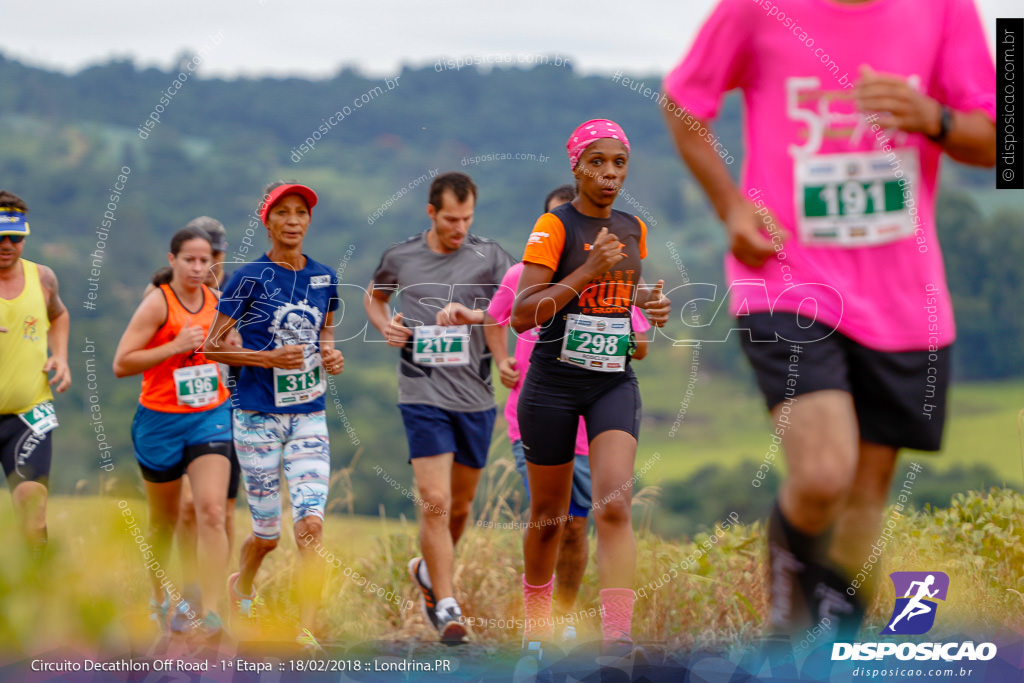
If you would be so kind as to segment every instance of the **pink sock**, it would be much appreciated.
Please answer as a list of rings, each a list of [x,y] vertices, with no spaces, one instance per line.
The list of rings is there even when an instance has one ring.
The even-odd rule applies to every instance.
[[[553,631],[551,618],[553,586],[553,576],[544,586],[533,586],[527,583],[524,573],[523,577],[524,613],[525,621],[524,640],[540,640],[547,641],[551,640]]]
[[[631,623],[635,594],[633,590],[625,588],[607,588],[600,591],[602,610],[602,633],[604,644],[608,645],[623,638],[631,638]]]

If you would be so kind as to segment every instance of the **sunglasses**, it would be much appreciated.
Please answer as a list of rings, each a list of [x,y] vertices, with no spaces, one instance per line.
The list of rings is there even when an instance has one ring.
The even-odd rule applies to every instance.
[[[14,235],[0,235],[0,243],[5,239],[9,239],[12,244],[16,244],[20,243],[25,239],[25,235],[19,234]]]

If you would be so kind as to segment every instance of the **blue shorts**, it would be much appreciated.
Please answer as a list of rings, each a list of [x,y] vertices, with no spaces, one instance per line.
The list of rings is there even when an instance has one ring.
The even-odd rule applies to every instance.
[[[587,518],[592,506],[592,488],[589,456],[576,454],[575,458],[571,497],[569,505],[569,516]],[[526,462],[521,438],[513,441],[511,447],[515,460],[516,468],[522,479],[528,498],[529,496],[529,489],[526,470]]]
[[[169,413],[149,409],[139,404],[133,421],[131,432],[135,455],[146,481],[161,483],[173,481],[181,477],[191,462],[202,455],[213,453],[227,456],[232,438],[230,401],[226,401],[216,408],[195,413]]]
[[[454,453],[454,462],[475,469],[483,469],[486,465],[496,414],[496,408],[473,412],[452,411],[425,404],[399,404],[410,450],[410,461],[415,458],[428,457],[450,452]]]

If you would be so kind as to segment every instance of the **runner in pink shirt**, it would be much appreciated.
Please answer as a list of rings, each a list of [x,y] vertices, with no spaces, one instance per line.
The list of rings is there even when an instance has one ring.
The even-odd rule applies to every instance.
[[[703,26],[689,52],[665,80],[661,105],[684,161],[702,185],[726,229],[730,247],[725,266],[731,289],[730,309],[748,333],[741,339],[776,423],[773,438],[785,451],[788,474],[769,523],[771,627],[791,634],[828,618],[843,637],[854,637],[878,573],[867,559],[876,540],[899,448],[939,450],[955,327],[935,225],[935,198],[942,152],[961,162],[983,166],[995,165],[995,72],[974,0],[721,0]],[[710,128],[725,93],[737,88],[743,93],[746,158],[738,187],[723,160],[733,159]]]

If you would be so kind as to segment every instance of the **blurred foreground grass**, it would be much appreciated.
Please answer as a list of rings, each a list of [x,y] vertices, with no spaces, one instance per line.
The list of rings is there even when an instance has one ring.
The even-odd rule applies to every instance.
[[[141,558],[114,498],[60,496],[49,501],[50,555],[41,567],[29,563],[15,533],[9,495],[0,495],[0,637],[11,654],[36,655],[61,647],[75,648],[91,657],[145,652],[158,636],[146,610],[150,593]],[[1024,634],[1024,497],[1009,490],[957,494],[948,509],[916,511],[900,518],[880,566],[874,570],[880,586],[870,608],[866,632],[877,633],[890,613],[894,591],[886,576],[890,571],[937,570],[950,574],[951,591],[932,632],[937,637],[971,627],[994,628],[1001,624]],[[659,641],[673,649],[721,643],[740,645],[762,634],[768,606],[763,586],[764,530],[760,523],[741,519],[732,528],[679,543],[665,541],[648,532],[645,502],[657,493],[649,487],[637,494],[637,589],[645,588],[637,601],[633,631],[640,640]],[[431,643],[436,636],[424,626],[416,596],[404,566],[418,551],[415,524],[408,520],[331,515],[325,526],[325,552],[331,565],[323,595],[320,630],[324,640],[341,645],[371,640],[398,643]],[[471,523],[457,552],[456,587],[465,615],[478,619],[472,633],[475,644],[486,651],[517,649],[521,633],[514,620],[521,618],[521,529],[496,527],[519,519],[506,502],[514,475],[506,465],[501,476],[489,476],[482,484],[481,499],[491,501]],[[296,555],[288,526],[279,549],[268,557],[256,581],[270,615],[257,634],[245,633],[245,640],[290,641],[298,628],[293,583]],[[591,556],[577,608],[580,615],[596,615],[599,599],[592,534]],[[582,616],[577,626],[582,640],[599,636],[598,616]],[[144,527],[145,503],[135,498],[127,502]],[[238,508],[238,541],[248,531],[248,514]]]

